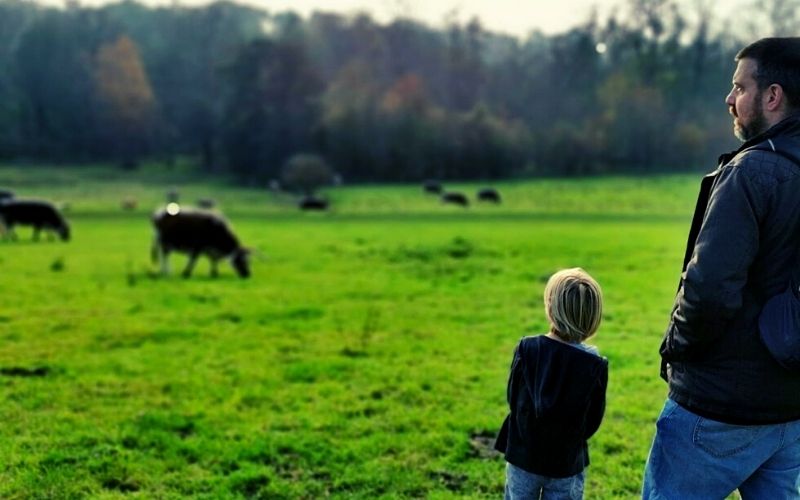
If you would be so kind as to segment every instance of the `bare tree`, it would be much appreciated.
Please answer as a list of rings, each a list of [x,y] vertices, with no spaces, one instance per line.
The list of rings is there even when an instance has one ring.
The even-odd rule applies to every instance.
[[[750,10],[753,14],[748,24],[748,31],[753,34],[752,38],[761,38],[766,34],[772,36],[796,36],[800,27],[800,0],[754,0],[752,4],[752,10]]]

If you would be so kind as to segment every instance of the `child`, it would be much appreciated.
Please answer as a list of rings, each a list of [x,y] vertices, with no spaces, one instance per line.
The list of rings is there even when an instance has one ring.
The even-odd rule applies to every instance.
[[[544,291],[545,310],[550,326],[548,334],[522,338],[515,350],[508,383],[507,395],[510,411],[503,424],[495,445],[496,449],[504,453],[507,461],[505,500],[528,499],[581,499],[583,495],[584,469],[589,463],[587,440],[597,431],[604,413],[608,371],[608,360],[600,356],[596,348],[582,343],[596,332],[600,322],[602,310],[602,297],[600,287],[594,279],[579,267],[556,272],[549,280]]]

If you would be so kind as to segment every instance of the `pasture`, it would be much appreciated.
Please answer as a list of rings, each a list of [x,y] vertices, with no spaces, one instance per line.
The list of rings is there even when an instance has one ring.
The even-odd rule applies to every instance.
[[[444,206],[416,185],[343,187],[327,192],[333,204],[330,213],[301,213],[290,201],[261,189],[235,188],[223,182],[164,174],[160,177],[100,170],[0,167],[0,185],[21,195],[67,202],[72,242],[31,242],[29,228],[18,228],[19,242],[0,241],[0,498],[140,497],[145,498],[482,498],[502,495],[504,460],[487,449],[506,412],[505,384],[513,347],[521,336],[546,331],[540,297],[547,277],[561,267],[582,266],[599,280],[605,295],[605,317],[594,343],[610,361],[608,404],[603,426],[591,442],[586,498],[635,498],[666,385],[658,378],[658,348],[674,294],[700,175],[531,181],[495,184],[504,197],[501,205]],[[241,281],[224,262],[218,279],[209,278],[207,261],[200,259],[191,280],[178,277],[186,257],[172,256],[172,276],[160,277],[148,258],[152,234],[149,217],[170,186],[179,187],[182,202],[213,196],[244,244],[258,249],[265,257],[252,263],[253,278]],[[121,210],[119,202],[128,196],[138,200],[137,209]],[[472,200],[480,184],[458,185]]]

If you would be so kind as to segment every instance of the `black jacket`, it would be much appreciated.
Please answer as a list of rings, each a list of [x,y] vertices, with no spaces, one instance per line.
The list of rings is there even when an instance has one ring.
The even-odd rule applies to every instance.
[[[721,157],[719,169],[703,178],[686,249],[683,270],[669,325],[661,346],[662,376],[669,381],[670,397],[679,404],[700,415],[723,422],[746,425],[784,422],[800,418],[800,373],[790,372],[777,364],[760,341],[757,324],[758,315],[767,299],[785,290],[790,280],[792,271],[800,262],[800,167],[791,158],[800,159],[800,115],[793,115],[747,142],[737,151]]]
[[[509,377],[507,395],[510,411],[503,424],[495,444],[497,450],[503,452],[508,462],[529,472],[550,477],[567,477],[581,472],[589,463],[587,439],[597,431],[604,413],[608,371],[607,359],[541,335],[522,338],[515,351]]]

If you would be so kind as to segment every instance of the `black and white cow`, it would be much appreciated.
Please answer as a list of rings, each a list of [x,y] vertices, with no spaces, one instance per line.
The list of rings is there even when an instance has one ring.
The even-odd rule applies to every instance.
[[[162,271],[165,275],[169,272],[168,263],[169,253],[173,251],[189,254],[189,261],[182,274],[185,278],[190,276],[198,256],[203,253],[211,260],[211,276],[217,276],[218,272],[217,265],[219,260],[226,258],[230,259],[232,265],[240,277],[245,278],[250,276],[249,259],[249,250],[242,247],[226,221],[218,214],[203,210],[184,209],[175,204],[168,204],[166,208],[156,212],[152,218],[155,229],[155,235],[152,251],[153,260],[160,258]]]
[[[70,237],[69,225],[53,204],[47,201],[8,198],[0,201],[0,225],[3,229],[5,237],[17,238],[13,226],[20,225],[33,226],[33,240],[38,240],[42,229],[57,233],[63,241],[68,241]]]

